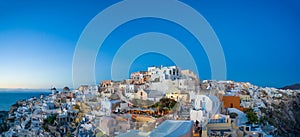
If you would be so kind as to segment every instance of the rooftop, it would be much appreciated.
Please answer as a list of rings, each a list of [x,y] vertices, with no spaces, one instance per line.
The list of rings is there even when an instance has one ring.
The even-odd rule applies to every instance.
[[[161,136],[168,137],[180,136],[185,134],[189,132],[192,127],[193,123],[192,121],[188,121],[170,120],[166,120],[150,133],[150,136],[153,137]]]

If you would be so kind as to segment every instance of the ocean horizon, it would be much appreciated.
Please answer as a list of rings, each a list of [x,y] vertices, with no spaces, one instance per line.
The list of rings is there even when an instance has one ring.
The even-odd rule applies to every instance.
[[[32,97],[40,97],[41,94],[45,95],[49,95],[51,93],[49,89],[0,89],[0,111],[9,111],[11,106],[16,103],[16,102],[20,100],[24,100],[28,99]]]

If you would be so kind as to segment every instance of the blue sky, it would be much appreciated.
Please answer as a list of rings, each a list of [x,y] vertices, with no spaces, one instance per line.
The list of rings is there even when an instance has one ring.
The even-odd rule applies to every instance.
[[[105,8],[117,2],[104,0],[92,1],[73,1],[69,0],[65,1],[40,1],[29,0],[25,1],[17,0],[1,0],[0,6],[0,88],[46,88],[56,84],[57,87],[68,86],[72,86],[72,64],[73,56],[77,41],[81,33],[90,20]],[[300,2],[296,0],[287,0],[263,1],[259,0],[245,1],[236,0],[228,1],[218,1],[184,0],[182,1],[195,9],[205,17],[216,33],[223,48],[226,60],[227,68],[227,79],[238,81],[248,81],[256,85],[280,87],[286,85],[300,82],[300,63],[299,59],[300,43]],[[123,42],[137,34],[151,31],[165,33],[170,35],[180,40],[189,50],[197,62],[199,73],[201,79],[210,79],[210,69],[207,57],[203,49],[199,48],[195,49],[197,42],[188,32],[175,24],[157,19],[147,19],[135,20],[124,24],[114,31],[107,39],[101,48],[98,55],[96,65],[96,77],[97,81],[109,78],[108,74],[103,74],[105,69],[110,69],[112,58],[117,50]],[[143,69],[150,65],[173,65],[172,61],[165,56],[154,53],[148,53],[136,59],[131,67],[131,71],[135,71]]]

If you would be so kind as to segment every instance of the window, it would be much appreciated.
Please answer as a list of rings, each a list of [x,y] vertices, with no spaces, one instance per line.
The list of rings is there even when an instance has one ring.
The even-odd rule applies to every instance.
[[[246,127],[246,131],[250,131],[250,128],[248,127]]]

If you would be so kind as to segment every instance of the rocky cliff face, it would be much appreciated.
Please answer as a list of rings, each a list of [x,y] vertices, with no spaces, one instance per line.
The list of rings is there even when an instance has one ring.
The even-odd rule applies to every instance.
[[[17,108],[23,104],[23,102],[21,101],[17,101],[16,104],[13,104],[10,109],[9,111],[0,111],[0,133],[2,133],[9,130],[9,121],[12,119],[8,119],[9,114],[11,114],[15,112]]]
[[[6,122],[8,115],[8,111],[0,111],[0,133],[1,133],[8,130],[8,128]]]

